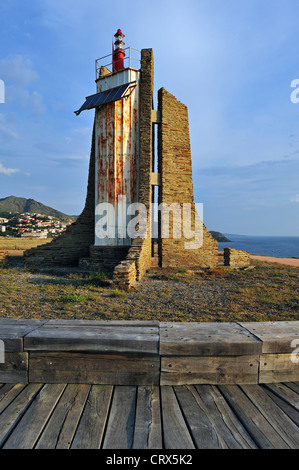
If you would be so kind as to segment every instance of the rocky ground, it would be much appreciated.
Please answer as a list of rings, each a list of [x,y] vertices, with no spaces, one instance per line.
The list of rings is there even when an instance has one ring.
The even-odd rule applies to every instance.
[[[8,266],[0,268],[0,317],[79,319],[113,320],[117,319],[128,320],[193,321],[254,321],[299,320],[299,268],[254,260],[251,269],[232,269],[221,266],[212,270],[162,270],[158,268],[152,268],[137,286],[134,292],[126,293],[113,289],[110,279],[101,273],[90,275],[71,270],[61,270],[55,269],[44,272],[25,270],[23,266],[23,259],[20,252],[18,256],[10,256]]]

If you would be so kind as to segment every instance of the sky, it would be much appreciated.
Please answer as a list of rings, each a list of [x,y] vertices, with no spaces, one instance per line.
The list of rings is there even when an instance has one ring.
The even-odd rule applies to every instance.
[[[159,88],[164,87],[188,107],[192,156],[195,202],[204,204],[204,222],[209,230],[248,235],[299,236],[299,67],[298,54],[299,32],[299,0],[179,0],[128,0],[120,3],[98,0],[4,0],[0,5],[0,198],[11,196],[31,198],[70,215],[78,215],[83,211],[86,195],[93,119],[94,111],[85,111],[78,116],[73,113],[83,104],[85,97],[95,93],[95,59],[111,53],[112,38],[119,27],[124,32],[126,45],[137,49],[152,48],[155,62],[155,107]]]

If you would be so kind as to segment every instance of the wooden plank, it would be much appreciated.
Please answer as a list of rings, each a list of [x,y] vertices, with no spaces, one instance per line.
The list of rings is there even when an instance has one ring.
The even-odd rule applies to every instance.
[[[175,386],[174,390],[185,419],[188,424],[188,427],[192,435],[193,440],[196,444],[196,448],[201,449],[215,449],[222,448],[215,430],[214,427],[206,413],[205,408],[201,402],[200,398],[195,399],[194,396],[188,388],[184,386]]]
[[[0,364],[0,381],[6,383],[28,383],[28,353],[5,353],[5,362]]]
[[[124,386],[116,386],[114,390],[113,398],[105,437],[103,445],[103,449],[131,449],[133,445],[134,431],[134,425],[136,401],[136,387]]]
[[[194,449],[195,447],[191,437],[186,423],[184,419],[174,392],[173,388],[168,386],[163,386],[161,389],[162,417],[163,427],[164,447],[167,449]]]
[[[138,326],[134,327],[124,326],[84,326],[86,327],[56,324],[47,324],[27,335],[24,339],[24,350],[29,351],[63,351],[86,352],[119,353],[138,353],[158,355],[158,343],[159,339],[158,328],[154,327],[142,327]]]
[[[239,323],[252,334],[254,335],[262,341],[262,352],[266,354],[275,353],[291,353],[294,349],[291,345],[292,341],[299,338],[299,321],[277,321],[273,322],[255,322]]]
[[[293,382],[289,382],[285,384],[288,388],[290,388],[294,391],[299,395],[299,383]]]
[[[226,356],[235,355],[253,355],[261,353],[262,343],[253,335],[243,327],[235,323],[160,323],[160,354],[163,356],[169,356],[173,355],[178,356],[186,355],[193,356],[218,356],[222,355]]]
[[[281,409],[296,425],[299,430],[299,415],[298,410],[296,410],[293,406],[278,395],[275,394],[272,390],[268,388],[268,385],[262,385],[262,386],[266,392],[271,398]]]
[[[44,427],[64,390],[66,385],[60,384],[46,384],[40,391],[31,404],[16,426],[13,433],[8,438],[3,448],[6,449],[33,449]],[[29,384],[33,386],[35,384]]]
[[[283,384],[266,384],[265,387],[289,404],[297,410],[299,411],[299,396],[298,392],[287,386]]]
[[[154,386],[152,387],[138,387],[134,434],[133,449],[162,449],[162,434],[161,415],[160,404],[159,387]]]
[[[6,407],[14,400],[25,387],[27,385],[23,384],[5,384],[0,390],[0,415]]]
[[[127,385],[158,385],[160,376],[160,362],[158,356],[145,356],[117,354],[116,355],[79,353],[68,353],[64,352],[60,353],[49,352],[49,353],[30,352],[30,363],[29,378],[30,382],[61,383],[73,383]]]
[[[299,449],[299,429],[293,422],[277,405],[262,388],[252,385],[243,385],[241,387],[251,401],[253,402],[260,412],[280,435],[290,448],[295,449]]]
[[[90,390],[90,385],[83,384],[75,385],[70,384],[66,388],[55,409],[50,419],[40,437],[35,448],[38,449],[69,449],[71,445],[72,441],[82,413],[84,409],[84,406]]]
[[[242,390],[236,385],[225,385],[223,386],[218,386],[221,392],[240,421],[251,437],[256,443],[259,448],[264,449],[289,449],[290,447],[257,408]]]
[[[228,449],[253,449],[258,447],[256,445],[231,409],[226,401],[216,386],[210,385],[197,385],[195,386],[189,386],[196,400],[200,400],[200,405],[205,411],[207,415],[213,424],[216,432],[219,443],[219,448]]]
[[[2,447],[9,436],[27,411],[32,402],[42,386],[41,384],[29,384],[19,393],[15,399],[11,401],[10,405],[5,407],[4,411],[0,414],[0,447]]]
[[[72,320],[61,320],[54,319],[46,322],[50,326],[56,326],[79,327],[114,327],[126,327],[130,328],[135,327],[152,327],[159,328],[159,321],[147,320],[76,320],[78,319]]]
[[[259,356],[238,356],[226,357],[222,356],[216,357],[199,357],[174,356],[170,357],[161,357],[161,385],[205,384],[224,384],[247,383],[258,383],[258,378]]]
[[[0,332],[2,327],[8,326],[17,327],[22,326],[29,329],[38,327],[48,322],[50,320],[42,319],[38,319],[18,318],[7,318],[3,317],[1,318],[0,319]]]
[[[109,411],[109,408],[113,390],[113,386],[103,385],[93,385],[90,390],[82,416],[71,446],[71,449],[99,449],[101,446]]]
[[[47,322],[47,320],[21,319],[18,319],[0,318],[0,339],[4,341],[5,349],[5,353],[12,352],[23,352],[23,338],[29,333],[33,331]]]
[[[291,354],[263,354],[260,359],[260,368],[259,383],[263,384],[270,383],[288,382],[295,381],[299,380],[299,369],[298,364],[293,363],[291,359]]]

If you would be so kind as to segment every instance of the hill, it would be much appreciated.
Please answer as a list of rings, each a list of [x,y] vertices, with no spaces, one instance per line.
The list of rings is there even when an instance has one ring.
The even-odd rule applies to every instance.
[[[19,197],[11,196],[1,199],[0,200],[0,213],[10,213],[8,212],[17,213],[28,213],[32,214],[36,213],[54,217],[58,219],[63,220],[71,218],[71,217],[63,213],[45,205],[32,199],[21,198]]]
[[[210,231],[210,232],[213,237],[214,238],[219,242],[229,242],[232,240],[229,240],[226,236],[225,237],[222,233],[214,231]]]

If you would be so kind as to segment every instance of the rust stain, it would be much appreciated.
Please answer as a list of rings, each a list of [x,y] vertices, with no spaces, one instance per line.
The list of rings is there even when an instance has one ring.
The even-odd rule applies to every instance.
[[[116,204],[118,200],[118,196],[126,196],[127,202],[136,202],[137,194],[137,169],[138,147],[138,119],[137,100],[133,99],[133,94],[127,99],[123,99],[113,103],[109,103],[97,111],[98,152],[97,155],[97,192],[98,202],[108,202]]]

